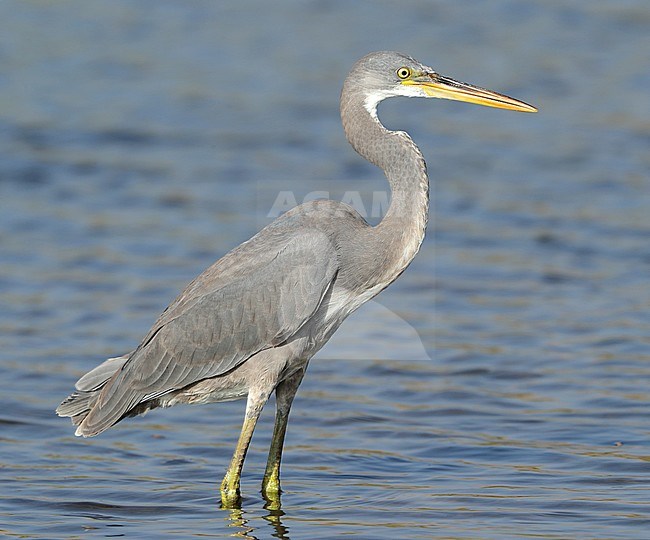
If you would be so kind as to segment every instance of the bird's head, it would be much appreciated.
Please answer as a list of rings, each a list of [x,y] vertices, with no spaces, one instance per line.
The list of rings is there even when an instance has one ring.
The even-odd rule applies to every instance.
[[[358,61],[351,71],[346,81],[346,85],[353,85],[357,88],[363,88],[365,93],[365,106],[374,116],[378,102],[386,98],[396,96],[434,98],[440,98],[468,102],[486,106],[525,112],[537,112],[536,108],[526,103],[508,96],[450,78],[439,74],[431,68],[420,63],[408,56],[400,53],[387,51],[371,53]]]

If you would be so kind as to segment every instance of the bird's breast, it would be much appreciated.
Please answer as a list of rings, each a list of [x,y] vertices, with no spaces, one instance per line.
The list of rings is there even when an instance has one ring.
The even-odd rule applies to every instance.
[[[346,318],[362,305],[371,299],[387,286],[387,284],[380,283],[372,287],[361,292],[351,290],[343,288],[337,288],[333,290],[331,295],[327,302],[323,307],[324,311],[324,322],[331,335]]]

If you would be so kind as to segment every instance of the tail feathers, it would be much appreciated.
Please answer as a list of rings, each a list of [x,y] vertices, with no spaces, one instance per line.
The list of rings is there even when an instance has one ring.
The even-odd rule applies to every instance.
[[[131,353],[118,357],[110,358],[105,361],[80,378],[75,385],[75,389],[88,392],[102,388],[106,383],[117,371],[121,370],[125,363],[133,353]]]
[[[57,415],[64,417],[70,417],[73,425],[78,426],[75,435],[87,437],[96,435],[107,429],[122,418],[124,413],[106,415],[104,410],[100,415],[103,421],[97,425],[92,421],[97,415],[98,407],[96,407],[106,385],[116,376],[130,356],[130,354],[119,357],[110,358],[79,379],[75,386],[76,390],[62,402],[56,410]]]
[[[55,412],[60,416],[65,417],[71,417],[74,425],[78,425],[92,408],[97,399],[99,392],[91,392],[75,391],[59,405]]]
[[[138,405],[141,401],[141,396],[129,391],[123,392],[111,392],[111,387],[119,385],[121,372],[114,374],[104,387],[100,390],[92,408],[85,414],[78,425],[75,435],[86,437],[93,437],[103,432],[127,416],[139,413],[133,409],[139,408]]]

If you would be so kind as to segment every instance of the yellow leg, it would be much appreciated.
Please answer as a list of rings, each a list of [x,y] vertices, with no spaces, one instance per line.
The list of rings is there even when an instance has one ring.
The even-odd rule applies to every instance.
[[[244,462],[253,434],[258,419],[262,409],[269,395],[253,397],[249,394],[247,405],[246,413],[239,439],[234,453],[221,485],[221,495],[222,503],[225,508],[238,508],[240,501],[240,480]]]
[[[288,422],[288,414],[281,414],[278,410],[266,468],[263,481],[262,489],[263,493],[270,496],[281,492],[280,485],[280,468],[283,446],[286,433],[286,429]]]
[[[280,468],[283,448],[291,405],[304,375],[304,369],[282,382],[276,389],[276,415],[274,429],[266,468],[262,486],[262,491],[268,502],[275,502],[279,505],[279,499],[281,491],[280,484]]]

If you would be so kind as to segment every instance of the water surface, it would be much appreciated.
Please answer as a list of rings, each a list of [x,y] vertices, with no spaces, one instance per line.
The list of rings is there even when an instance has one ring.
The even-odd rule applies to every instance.
[[[0,535],[27,538],[340,538],[643,538],[650,526],[648,409],[650,294],[649,112],[647,56],[650,15],[644,2],[502,2],[383,2],[239,3],[237,7],[212,2],[0,3],[0,150]],[[267,223],[279,193],[290,190],[298,202],[318,189],[337,199],[356,192],[373,220],[372,196],[387,189],[380,173],[350,150],[339,125],[337,100],[342,79],[355,58],[377,48],[407,51],[444,73],[528,100],[541,108],[539,115],[523,115],[444,102],[405,100],[383,105],[379,113],[389,127],[408,130],[424,151],[433,181],[430,228],[419,257],[396,284],[363,309],[312,363],[292,411],[284,461],[282,510],[267,509],[259,491],[272,423],[271,407],[265,411],[244,470],[242,511],[220,509],[217,486],[235,445],[243,413],[243,402],[169,409],[125,422],[96,439],[79,440],[53,410],[79,376],[104,359],[132,349],[167,303],[202,269]]]

